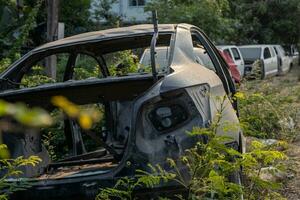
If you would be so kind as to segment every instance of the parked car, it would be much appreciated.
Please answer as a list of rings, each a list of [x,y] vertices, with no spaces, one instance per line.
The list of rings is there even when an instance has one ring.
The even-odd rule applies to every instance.
[[[298,66],[300,62],[298,61],[300,60],[299,53],[298,49],[296,45],[285,45],[284,47],[286,51],[287,51],[289,55],[292,59],[292,60],[293,65],[291,66]]]
[[[157,47],[156,50],[156,64],[158,71],[162,72],[167,70],[165,67],[167,66],[169,54],[170,50],[169,47]],[[194,55],[197,63],[201,64],[203,66],[213,71],[215,71],[213,62],[212,61],[206,52],[204,48],[196,47],[194,47]],[[220,50],[219,52],[225,60],[228,65],[228,68],[235,83],[240,83],[241,79],[241,77],[236,65],[235,64],[231,58],[226,52],[224,53]],[[150,48],[146,49],[142,55],[139,63],[139,67],[140,71],[144,71],[145,67],[151,65],[151,61]]]
[[[207,138],[191,136],[185,133],[196,127],[206,127],[219,117],[217,110],[223,105],[221,122],[231,122],[237,125],[236,105],[231,97],[236,91],[226,64],[213,44],[199,28],[187,24],[159,25],[157,30],[151,25],[140,25],[122,28],[118,28],[82,34],[49,43],[34,49],[9,67],[0,77],[0,99],[12,102],[24,102],[28,105],[41,107],[59,116],[65,116],[52,106],[51,97],[61,95],[81,106],[97,109],[103,113],[103,119],[87,132],[79,127],[77,121],[67,117],[59,121],[57,126],[51,128],[51,134],[62,134],[63,142],[58,148],[66,152],[57,160],[51,160],[48,151],[41,142],[44,129],[34,131],[34,137],[22,130],[14,130],[18,133],[4,133],[4,141],[10,149],[12,157],[35,155],[40,155],[44,161],[35,168],[24,167],[24,174],[31,187],[13,194],[9,199],[67,200],[94,199],[100,188],[113,187],[121,177],[134,177],[137,169],[151,172],[146,164],[159,165],[167,170],[171,170],[166,159],[171,158],[177,160],[185,151],[200,141],[205,142]],[[28,79],[34,79],[37,65],[44,69],[45,60],[54,54],[57,58],[59,70],[56,79],[34,86],[26,84]],[[128,61],[128,57],[140,58],[142,53],[150,47],[151,66],[142,72],[134,72],[114,73],[113,69],[120,67],[134,68],[134,63]],[[174,182],[160,184],[156,189],[144,191],[142,187],[134,193],[147,199],[155,198],[162,193],[171,194],[185,189]],[[218,134],[233,138],[225,144],[241,152],[245,151],[244,137],[239,127],[228,130],[218,129]],[[204,50],[213,70],[208,69],[198,62],[194,52],[196,47]],[[165,62],[157,68],[159,55],[155,55],[160,46],[169,47]],[[231,178],[235,183],[240,183],[240,173],[236,172]],[[20,180],[12,177],[7,182],[15,182]],[[223,103],[219,100],[218,96],[226,97]],[[95,144],[87,148],[89,143]],[[182,173],[187,168],[182,167]]]
[[[247,74],[251,73],[252,68],[252,64],[257,60],[261,60],[262,66],[261,72],[262,78],[268,77],[269,76],[273,76],[277,75],[278,71],[278,63],[276,54],[274,48],[270,45],[247,45],[243,46],[239,46],[240,52],[241,52],[245,62],[245,74]]]
[[[242,77],[244,76],[245,66],[244,60],[240,51],[238,47],[233,45],[224,45],[220,46],[217,46],[218,48],[224,52],[226,52],[231,58],[234,62],[236,66],[237,66],[240,73],[241,78]]]
[[[280,75],[285,73],[289,71],[293,64],[292,58],[289,56],[287,52],[285,52],[285,51],[281,45],[273,45],[274,50],[277,56],[278,64],[278,74]]]
[[[229,69],[229,70],[231,73],[231,75],[235,83],[239,83],[241,82],[241,78],[240,71],[238,69],[237,65],[236,65],[231,57],[227,51],[225,51],[219,50],[220,53],[228,65]]]

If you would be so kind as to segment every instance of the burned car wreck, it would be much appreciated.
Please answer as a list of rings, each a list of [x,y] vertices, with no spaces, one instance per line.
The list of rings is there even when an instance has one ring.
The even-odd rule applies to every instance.
[[[41,143],[42,130],[34,140],[25,135],[15,136],[11,134],[4,135],[4,140],[9,147],[14,157],[20,156],[39,155],[44,160],[37,170],[24,169],[24,175],[32,186],[24,191],[20,191],[12,195],[11,199],[94,199],[100,188],[113,187],[118,179],[125,176],[134,177],[136,169],[146,169],[148,163],[157,164],[167,168],[166,158],[176,159],[183,155],[185,150],[194,146],[198,138],[192,137],[185,133],[196,127],[207,127],[214,120],[219,104],[212,96],[227,96],[228,105],[224,111],[222,120],[238,123],[235,107],[229,100],[230,96],[235,93],[235,88],[226,64],[213,44],[199,28],[186,24],[171,25],[159,25],[157,30],[153,30],[153,25],[140,25],[81,34],[46,44],[33,50],[12,65],[0,76],[1,84],[0,98],[10,102],[24,102],[30,106],[38,106],[52,112],[51,97],[60,95],[79,105],[98,105],[104,113],[104,120],[95,134],[99,141],[94,149],[88,150],[86,146],[84,132],[73,120],[64,119],[61,123],[60,130],[64,135],[68,149],[66,155],[55,161],[51,159],[47,150]],[[43,59],[53,55],[57,55],[57,61],[65,64],[55,81],[31,87],[22,86],[24,78],[30,76],[34,67]],[[140,58],[144,50],[151,48],[151,56],[149,66],[139,66],[138,71],[120,75],[111,73],[110,66],[115,65],[109,61],[123,51],[130,51],[136,58]],[[81,71],[76,69],[78,60],[87,57],[92,60],[98,68],[98,77],[80,77]],[[240,151],[244,150],[243,136],[240,129],[227,133],[232,139],[232,144]],[[171,191],[178,187],[172,183],[162,185],[148,193],[152,196],[162,191],[166,192]],[[209,60],[209,66],[205,66],[194,53],[195,48],[201,48]],[[163,47],[168,49],[163,56],[155,54],[155,47]],[[159,56],[167,61],[160,63],[154,59]],[[83,60],[85,66],[91,63]],[[59,55],[64,55],[63,59],[59,59]]]

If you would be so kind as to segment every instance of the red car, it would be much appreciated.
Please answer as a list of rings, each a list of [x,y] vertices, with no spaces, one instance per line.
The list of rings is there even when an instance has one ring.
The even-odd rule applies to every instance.
[[[233,79],[236,83],[240,83],[241,81],[241,76],[236,64],[235,64],[230,55],[226,52],[219,49],[219,51],[222,56],[226,62],[229,68],[229,70]]]

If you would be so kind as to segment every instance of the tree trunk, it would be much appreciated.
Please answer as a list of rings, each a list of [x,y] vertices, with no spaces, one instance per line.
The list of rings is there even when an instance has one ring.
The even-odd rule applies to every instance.
[[[50,42],[56,40],[57,40],[58,28],[58,16],[59,0],[46,0],[47,12],[47,41]],[[56,70],[57,60],[56,56],[49,56],[46,60],[46,72],[47,76],[52,77],[50,78],[56,79]]]

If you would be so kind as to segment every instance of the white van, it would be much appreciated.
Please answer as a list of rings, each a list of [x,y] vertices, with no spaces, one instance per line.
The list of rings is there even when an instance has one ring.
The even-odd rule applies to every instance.
[[[264,78],[269,76],[273,76],[277,75],[278,71],[278,63],[277,56],[274,49],[272,45],[246,45],[244,46],[239,46],[240,51],[244,59],[245,65],[245,74],[249,74],[251,72],[252,68],[252,64],[257,60],[261,60],[262,62],[262,78]]]
[[[228,53],[231,57],[238,69],[240,73],[241,77],[243,77],[245,69],[245,65],[243,57],[238,47],[233,45],[221,45],[216,47],[220,49],[223,51]]]

